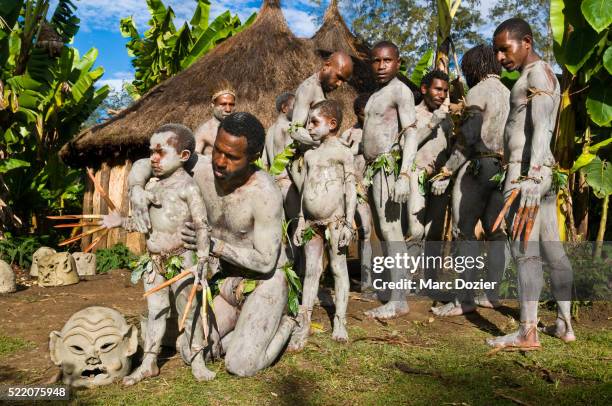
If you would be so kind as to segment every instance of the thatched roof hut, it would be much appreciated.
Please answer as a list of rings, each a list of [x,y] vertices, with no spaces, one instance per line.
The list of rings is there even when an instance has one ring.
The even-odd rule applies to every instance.
[[[368,49],[352,35],[337,10],[337,4],[333,0],[326,14],[324,24],[312,39],[299,39],[291,32],[280,8],[280,0],[265,0],[256,19],[250,27],[223,42],[186,70],[156,86],[131,106],[106,122],[85,130],[62,148],[59,156],[69,165],[79,167],[94,167],[99,181],[115,198],[115,204],[127,215],[128,206],[126,178],[133,161],[148,154],[148,138],[157,127],[170,122],[182,123],[193,129],[211,117],[210,98],[221,82],[229,82],[235,89],[237,96],[237,110],[250,112],[258,117],[267,128],[276,120],[275,97],[282,92],[294,90],[319,68],[325,51],[345,50],[358,62],[362,64]],[[352,102],[355,96],[368,88],[367,82],[362,79],[353,82],[329,96],[340,101],[345,105],[345,121],[343,127],[347,128],[356,120],[352,111]],[[88,183],[83,206],[84,213],[107,213],[106,204]],[[120,240],[136,251],[142,250],[142,240],[130,245],[129,236],[121,235],[109,237],[108,242],[99,247],[111,246]]]

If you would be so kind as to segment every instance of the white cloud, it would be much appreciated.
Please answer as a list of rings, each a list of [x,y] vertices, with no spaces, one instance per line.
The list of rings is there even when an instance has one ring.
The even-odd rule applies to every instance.
[[[125,71],[118,71],[120,72],[115,72],[108,78],[102,79],[95,83],[99,87],[107,85],[111,88],[111,92],[121,92],[123,87],[124,83],[134,81],[134,76],[133,72]]]
[[[296,36],[301,37],[310,37],[316,32],[317,28],[316,22],[314,17],[308,13],[294,8],[284,9],[283,11],[286,19],[291,29]]]

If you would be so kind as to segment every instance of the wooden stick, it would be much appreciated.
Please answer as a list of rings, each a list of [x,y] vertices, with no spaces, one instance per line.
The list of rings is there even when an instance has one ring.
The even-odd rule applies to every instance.
[[[101,220],[104,216],[100,214],[87,214],[85,215],[69,215],[51,216],[47,216],[48,219],[57,220],[67,220],[86,219],[94,219]]]
[[[524,207],[524,209],[521,213],[521,217],[516,220],[519,220],[518,225],[516,232],[517,233],[513,235],[513,240],[517,240],[515,239],[520,237],[523,231],[530,212],[532,208],[530,207]]]
[[[56,228],[64,228],[79,227],[83,227],[98,226],[104,224],[100,221],[91,221],[93,222],[89,222],[71,223],[54,225],[53,227]]]
[[[499,226],[505,215],[508,210],[518,195],[520,191],[521,190],[517,188],[512,191],[505,204],[499,214],[493,226],[492,231],[493,232],[495,232]]]
[[[527,222],[524,238],[523,246],[524,250],[526,250],[528,245],[529,239],[539,208],[539,206],[535,206],[530,212],[529,214],[529,218]]]
[[[194,280],[194,283],[189,295],[187,304],[186,305],[183,315],[179,323],[179,332],[183,330],[184,328],[184,324],[185,322],[192,305],[194,299],[196,295],[198,285]]]
[[[104,230],[102,234],[94,239],[91,244],[86,247],[83,251],[85,253],[86,253],[92,250],[101,240],[108,232],[109,230],[107,229],[105,230]]]
[[[59,243],[58,246],[63,246],[71,243],[81,239],[82,238],[88,235],[90,235],[100,231],[107,228],[103,225],[78,235],[77,235]]]
[[[106,192],[96,179],[91,168],[87,168],[87,173],[89,177],[92,181],[94,185],[94,187],[107,204],[108,208],[112,211],[116,211],[116,207]]]
[[[154,293],[168,286],[169,286],[175,282],[191,274],[191,270],[187,270],[185,271],[184,271],[178,275],[155,287],[147,291],[143,294],[143,297],[146,297],[153,293]]]
[[[521,221],[524,210],[525,212],[525,208],[524,206],[519,208],[515,217],[513,220],[512,237],[513,240],[516,240],[517,233],[518,231],[519,225]]]

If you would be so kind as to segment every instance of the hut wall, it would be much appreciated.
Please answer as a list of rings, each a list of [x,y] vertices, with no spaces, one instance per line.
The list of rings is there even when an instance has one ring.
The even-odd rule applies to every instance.
[[[122,216],[129,216],[130,212],[127,183],[128,174],[131,168],[132,163],[129,159],[112,166],[107,163],[103,163],[101,167],[95,172],[95,178],[107,192],[111,200],[116,206]],[[145,243],[143,234],[135,232],[129,233],[122,229],[118,228],[109,231],[107,235],[102,237],[100,241],[94,249],[110,248],[118,243],[122,243],[128,247],[131,251],[137,254],[142,254],[145,250]],[[100,194],[95,189],[92,182],[88,179],[84,196],[83,207],[83,214],[108,214],[109,210],[106,203]],[[82,240],[82,250],[95,239],[101,235],[101,233],[97,233]]]

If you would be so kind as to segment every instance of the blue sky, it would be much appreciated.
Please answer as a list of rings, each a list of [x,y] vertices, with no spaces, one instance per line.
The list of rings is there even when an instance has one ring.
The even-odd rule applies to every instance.
[[[133,70],[125,46],[126,40],[119,32],[119,19],[132,15],[141,34],[147,29],[147,22],[150,17],[145,0],[78,0],[74,2],[77,7],[77,14],[81,21],[80,29],[74,41],[74,45],[82,55],[94,46],[100,52],[96,64],[105,68],[105,74],[98,84],[108,84],[115,89],[119,89],[124,81],[130,81],[133,77]],[[304,37],[311,37],[318,28],[316,19],[318,7],[312,0],[286,0],[281,2],[283,11],[290,27],[297,36]],[[226,10],[230,10],[234,14],[238,14],[243,21],[254,12],[260,9],[263,0],[211,0],[211,18],[215,17]],[[171,6],[177,17],[175,23],[178,27],[184,21],[190,19],[196,4],[196,0],[162,0],[166,6]],[[488,9],[495,0],[481,0],[484,10]],[[55,6],[55,1],[51,2],[51,11]]]
[[[105,74],[98,84],[108,84],[115,89],[120,88],[123,81],[133,79],[133,70],[125,46],[127,41],[119,32],[119,19],[129,16],[133,16],[139,32],[143,33],[147,28],[147,22],[150,18],[145,0],[78,0],[73,3],[77,6],[77,15],[81,20],[80,30],[74,40],[74,45],[82,55],[93,47],[98,48],[99,54],[96,64],[105,68]],[[295,34],[302,37],[308,37],[314,34],[317,28],[316,17],[316,4],[308,0],[282,1],[282,8],[289,25]],[[263,0],[211,0],[211,19],[227,10],[238,15],[244,21],[253,13],[260,9]],[[193,0],[162,0],[166,6],[171,6],[175,13],[177,18],[175,25],[179,26],[184,21],[190,19],[197,2]],[[52,2],[51,11],[56,3]]]

